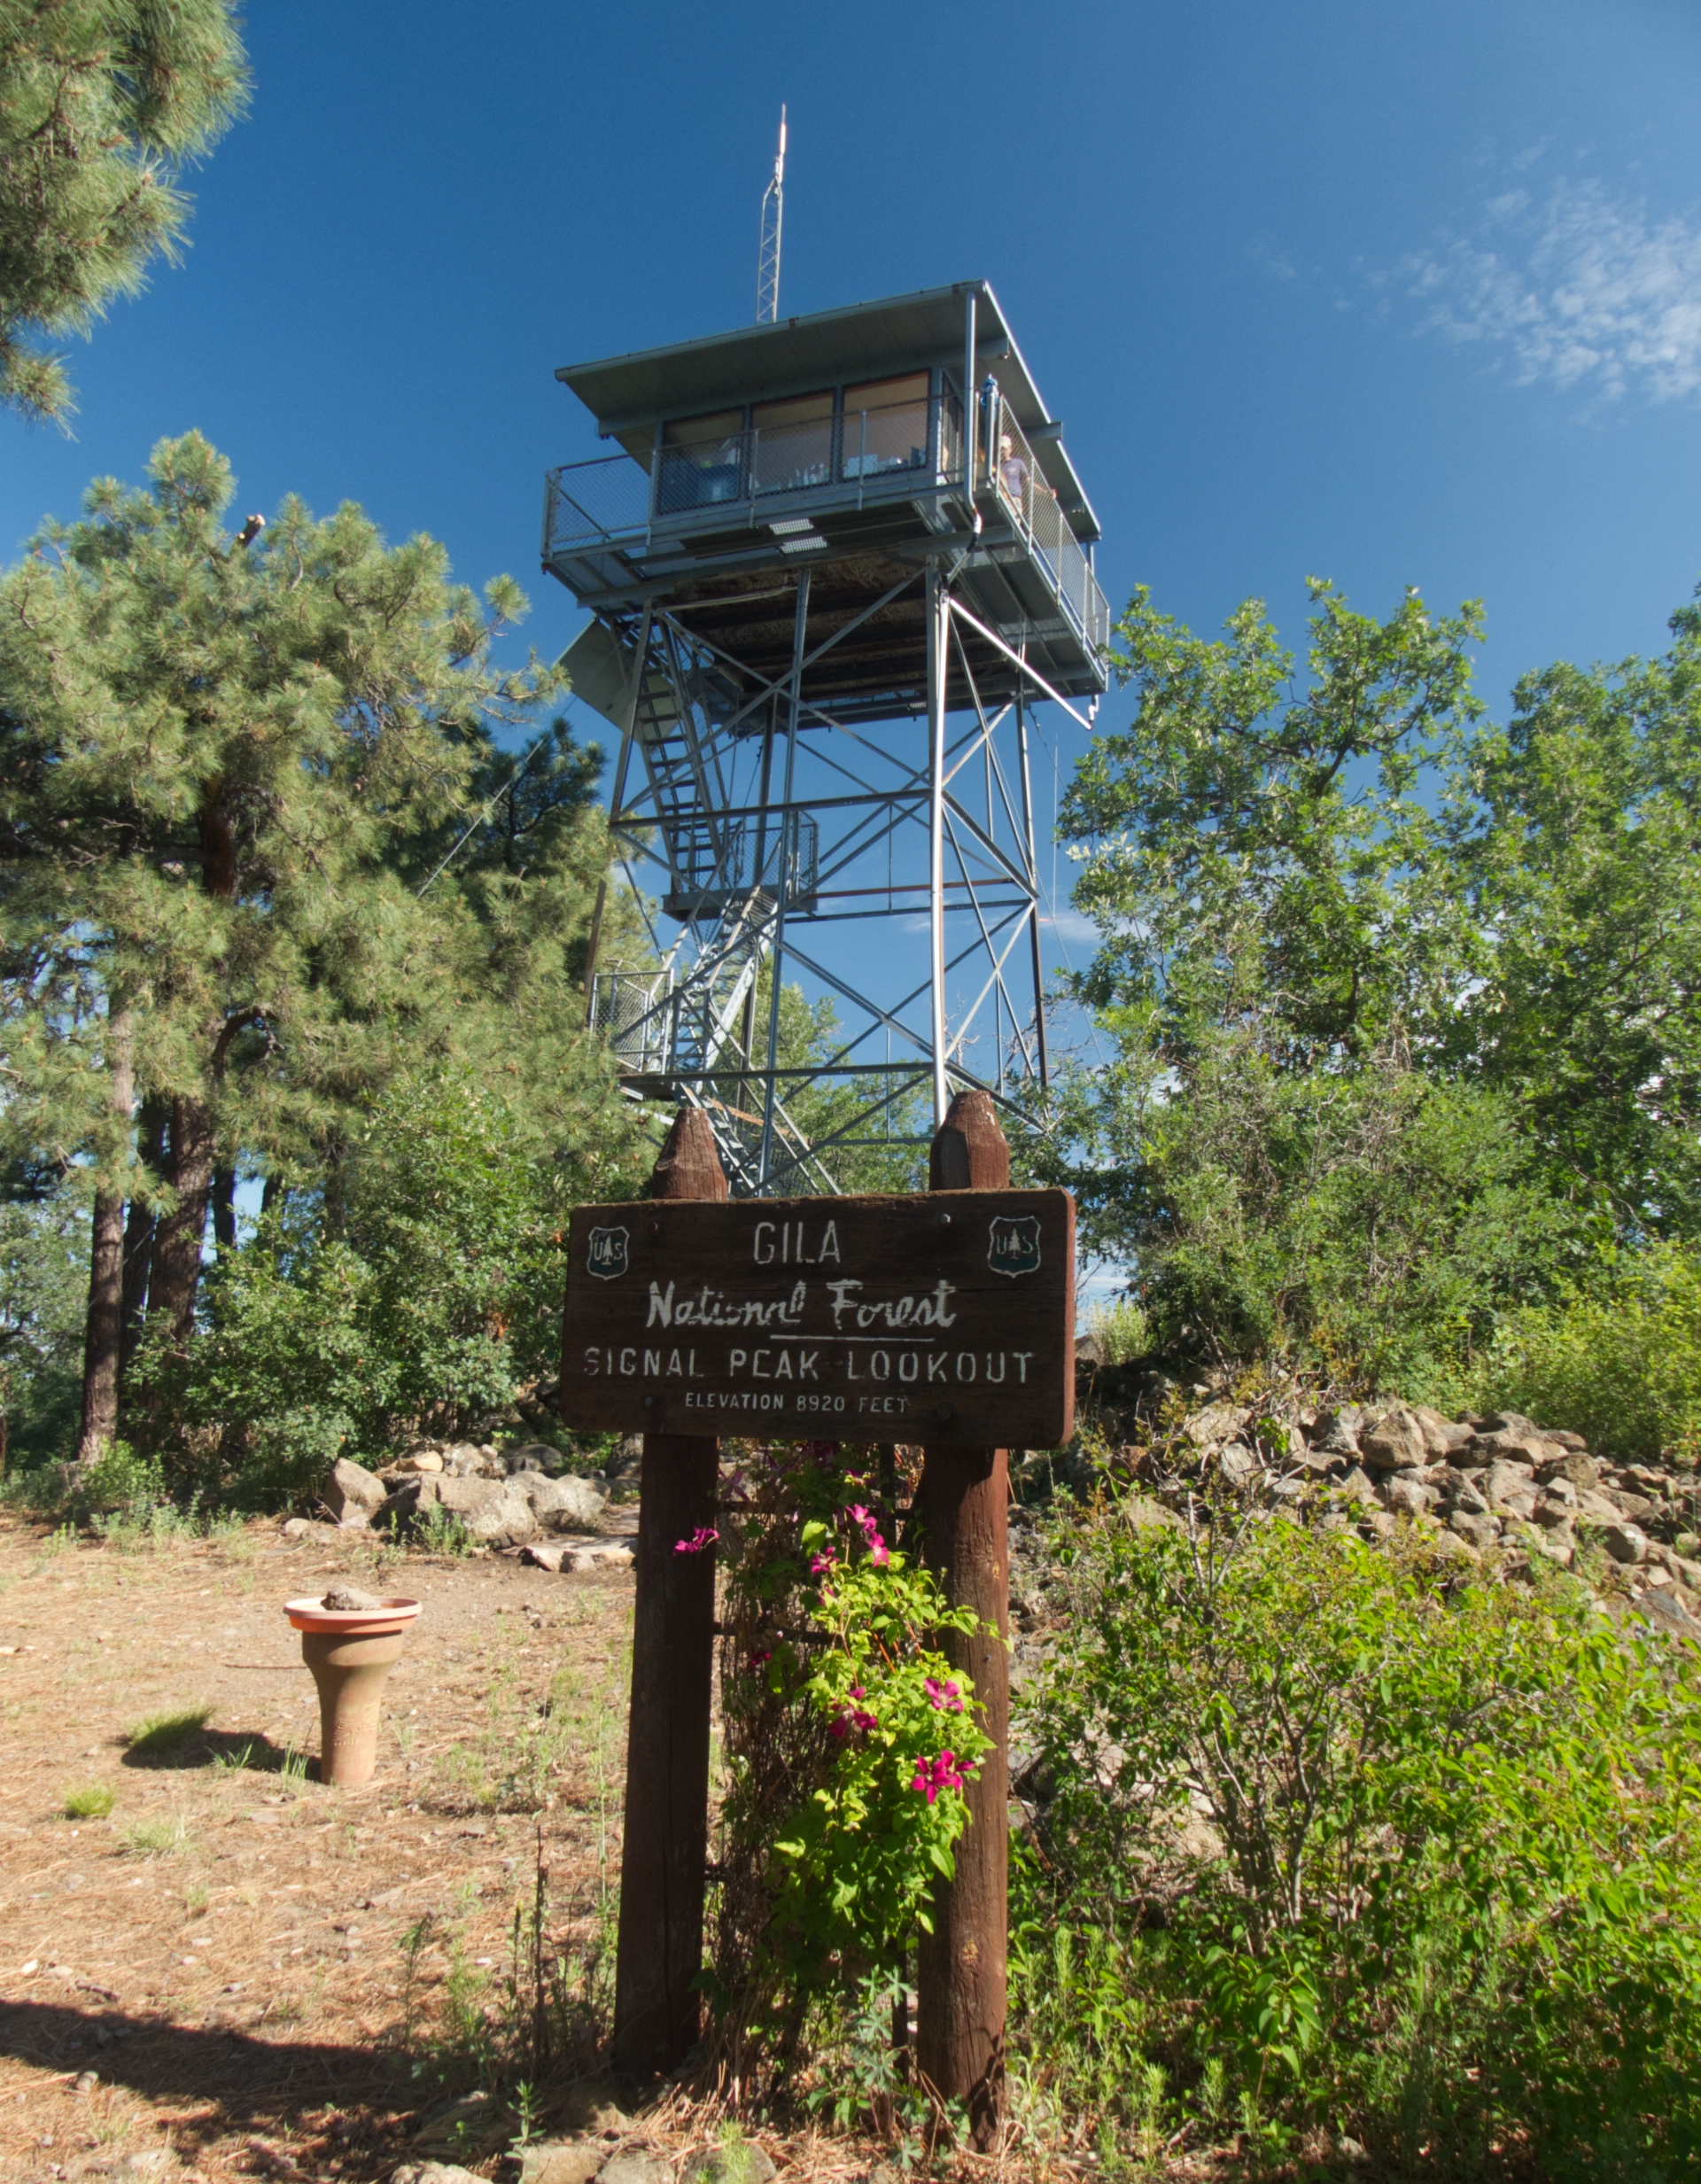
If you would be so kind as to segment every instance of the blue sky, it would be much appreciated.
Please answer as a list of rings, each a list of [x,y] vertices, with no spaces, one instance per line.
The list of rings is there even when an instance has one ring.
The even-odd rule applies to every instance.
[[[1550,659],[1652,650],[1701,571],[1701,12],[1671,0],[1483,0],[1405,8],[1328,0],[1192,4],[761,6],[415,0],[255,0],[247,26],[257,82],[253,109],[198,174],[192,250],[71,355],[82,401],[74,439],[0,419],[0,547],[10,552],[47,512],[69,516],[90,475],[137,476],[155,438],[198,425],[234,460],[244,511],[298,490],[318,509],[353,497],[392,534],[438,533],[469,581],[510,569],[533,595],[532,638],[557,650],[579,617],[535,563],[544,468],[595,449],[555,365],[734,326],[752,315],[757,206],[781,98],[791,111],[782,309],[801,312],[975,276],[997,287],[1103,518],[1100,575],[1115,602],[1145,580],[1162,607],[1208,627],[1254,592],[1299,635],[1306,572],[1332,576],[1355,603],[1387,611],[1409,582],[1441,605],[1480,595],[1489,617],[1480,684],[1497,709],[1518,672]]]

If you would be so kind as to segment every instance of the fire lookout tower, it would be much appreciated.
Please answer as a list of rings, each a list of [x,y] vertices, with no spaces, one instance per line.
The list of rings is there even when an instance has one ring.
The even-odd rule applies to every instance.
[[[703,1107],[735,1193],[788,1195],[834,1188],[833,1150],[849,1131],[807,1141],[787,1107],[801,1083],[853,1077],[882,1087],[871,1108],[895,1111],[927,1084],[937,1123],[954,1084],[982,1085],[1005,1106],[1029,1112],[1046,1085],[1037,854],[1029,746],[1035,703],[1097,704],[1109,616],[1091,564],[1099,525],[991,289],[973,282],[562,369],[557,374],[624,452],[552,470],[547,481],[542,563],[594,617],[566,656],[575,690],[620,733],[610,809],[617,856],[659,869],[661,911],[678,926],[657,972],[599,971],[593,932],[589,1020],[610,1041],[628,1089]],[[835,998],[841,1043],[808,1068],[781,1065],[779,995],[784,971],[803,972]]]

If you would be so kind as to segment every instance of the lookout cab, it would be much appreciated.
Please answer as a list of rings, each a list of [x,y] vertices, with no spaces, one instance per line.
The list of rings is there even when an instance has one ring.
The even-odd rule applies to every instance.
[[[623,852],[659,867],[661,970],[594,966],[591,1018],[610,1038],[631,1089],[703,1104],[738,1191],[833,1188],[832,1145],[857,1141],[794,1113],[835,1076],[885,1079],[889,1125],[923,1081],[941,1115],[952,1081],[981,1084],[1028,1116],[1045,1092],[1039,887],[1028,740],[1034,704],[1092,705],[1105,688],[1108,612],[1091,566],[1099,526],[1061,439],[990,288],[974,282],[562,369],[557,374],[620,452],[554,470],[548,478],[542,561],[594,618],[566,656],[576,691],[620,731],[610,820]],[[842,1043],[832,1057],[789,1067],[779,1050],[781,966],[834,997]],[[772,961],[768,1022],[755,1020],[759,970]]]

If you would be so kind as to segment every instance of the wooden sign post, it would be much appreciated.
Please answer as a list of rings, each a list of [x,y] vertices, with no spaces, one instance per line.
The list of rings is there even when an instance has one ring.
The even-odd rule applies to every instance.
[[[643,1439],[613,2046],[617,2062],[638,2072],[674,2068],[698,2038],[707,1841],[714,1634],[715,1558],[711,1552],[677,1553],[675,1544],[713,1525],[718,1486],[718,1440],[711,1434],[645,1432]],[[725,1203],[729,1193],[707,1116],[700,1110],[680,1108],[652,1175],[652,1203]],[[569,1284],[569,1340],[574,1322]]]
[[[983,1628],[974,1637],[948,1633],[944,1649],[955,1667],[967,1672],[992,1746],[964,1786],[969,1823],[956,1846],[953,1877],[934,1890],[933,1931],[920,1936],[916,2062],[924,2079],[942,2098],[967,2103],[975,2144],[985,2149],[1002,2115],[1007,2000],[1008,1614],[1007,1445],[975,1448],[928,1448],[919,1492],[926,1560],[938,1574],[949,1604],[973,1607]],[[991,1099],[982,1091],[958,1093],[933,1141],[929,1182],[932,1192],[1007,1190],[1010,1156]],[[1073,1383],[1073,1232],[1071,1221],[1068,1371]],[[1002,1439],[1024,1446],[1030,1437],[1007,1430]],[[1048,1446],[1067,1438],[1072,1418],[1060,1430]]]
[[[988,1094],[959,1093],[934,1141],[929,1194],[729,1201],[706,1116],[680,1109],[646,1201],[575,1209],[571,1226],[559,1410],[568,1426],[644,1433],[615,2035],[616,2058],[631,2068],[674,2066],[697,2038],[707,1818],[714,1555],[679,1550],[714,1524],[719,1430],[781,1438],[920,1444],[927,1452],[918,1500],[926,1553],[952,1605],[972,1605],[986,1629],[946,1649],[972,1681],[993,1746],[966,1790],[970,1818],[920,1954],[918,2062],[939,2095],[968,2102],[978,2141],[989,2141],[999,2116],[1004,2064],[1007,1843],[1007,1445],[1060,1445],[1073,1425],[1074,1206],[1066,1192],[1010,1190],[1008,1152]]]

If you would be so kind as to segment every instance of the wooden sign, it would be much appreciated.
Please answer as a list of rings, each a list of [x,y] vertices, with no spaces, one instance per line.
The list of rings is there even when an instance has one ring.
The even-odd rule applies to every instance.
[[[559,1409],[569,1427],[693,1434],[739,1434],[977,1446],[1059,1446],[1073,1426],[1074,1202],[1066,1192],[1003,1190],[785,1201],[641,1201],[577,1209],[571,1220]]]

